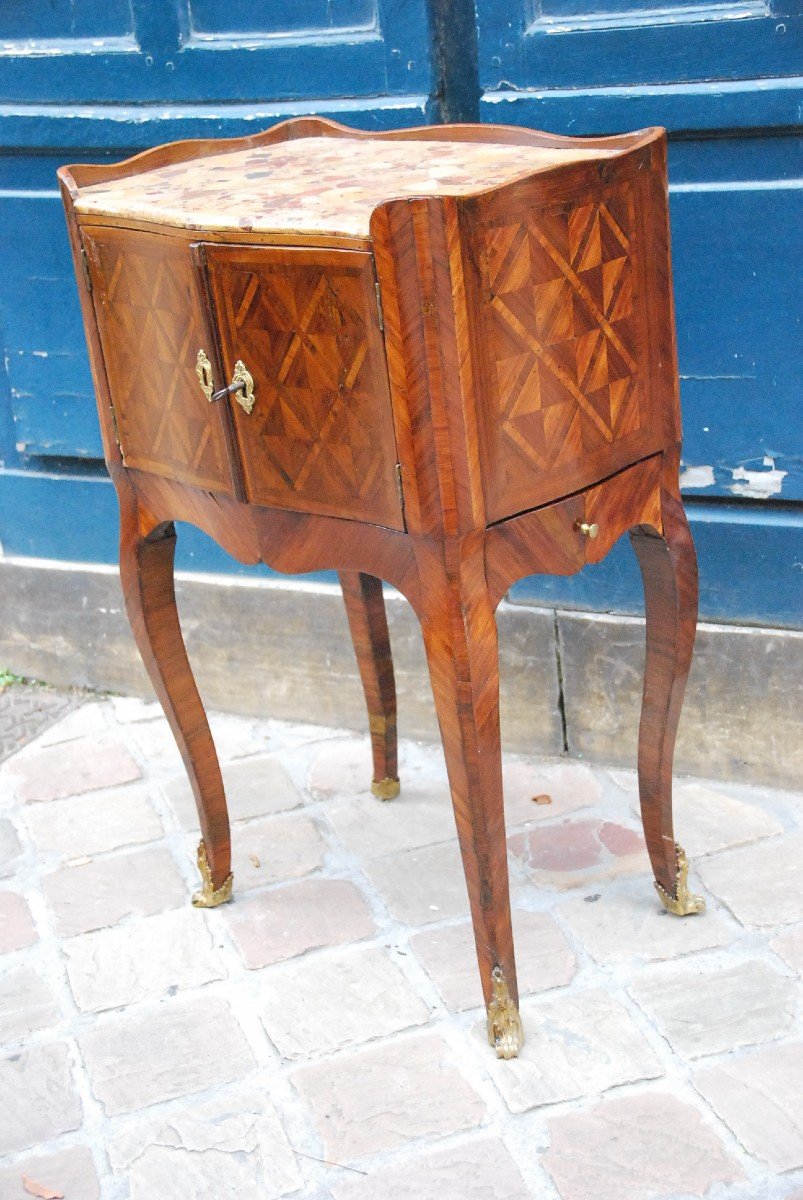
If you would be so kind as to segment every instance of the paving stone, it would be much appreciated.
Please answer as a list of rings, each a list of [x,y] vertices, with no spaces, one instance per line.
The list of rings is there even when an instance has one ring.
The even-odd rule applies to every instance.
[[[387,955],[375,948],[360,948],[328,953],[271,969],[262,977],[262,1016],[269,1036],[283,1057],[292,1059],[351,1046],[427,1022],[429,1014],[426,1006]]]
[[[701,783],[686,783],[675,788],[673,800],[674,823],[680,840],[690,855],[695,858],[735,846],[749,843],[781,833],[784,828],[780,822],[761,808],[730,796],[724,792]]]
[[[34,944],[38,937],[27,903],[22,895],[16,892],[5,890],[0,892],[0,955]]]
[[[50,1155],[27,1158],[17,1162],[14,1166],[0,1170],[0,1196],[5,1200],[30,1200],[31,1192],[24,1189],[23,1176],[51,1190],[63,1193],[65,1200],[100,1200],[100,1187],[91,1152],[87,1147],[77,1146],[64,1149]]]
[[[742,924],[751,927],[766,928],[803,919],[803,889],[800,885],[800,865],[803,860],[803,832],[761,841],[749,846],[723,852],[699,863],[698,870],[707,888],[726,904]]]
[[[141,770],[122,742],[85,738],[65,744],[34,750],[15,759],[10,768],[16,782],[16,793],[23,802],[48,801],[107,787],[114,787],[141,778]]]
[[[171,855],[165,848],[158,847],[103,858],[73,866],[65,866],[42,880],[42,887],[55,917],[58,932],[63,936],[71,936],[112,925],[132,914],[147,916],[188,902],[187,891]]]
[[[453,1011],[461,1011],[483,1005],[483,999],[471,924],[467,922],[437,930],[424,930],[412,936],[410,946],[436,985],[448,1007]],[[550,915],[517,910],[513,914],[514,936],[520,995],[542,991],[567,984],[575,974],[577,967],[576,959],[565,936]]]
[[[482,1138],[441,1149],[430,1149],[425,1155],[399,1165],[372,1170],[367,1178],[340,1178],[329,1185],[333,1200],[405,1200],[530,1200],[532,1194],[523,1182],[519,1171],[503,1142],[497,1138]]]
[[[647,1091],[623,1097],[609,1098],[584,1110],[553,1116],[547,1121],[552,1143],[541,1160],[555,1181],[561,1200],[651,1200],[674,1200],[679,1196],[702,1197],[717,1183],[741,1182],[745,1175],[695,1108],[675,1096],[655,1091]]]
[[[257,730],[253,720],[224,714],[213,714],[208,718],[216,751],[221,764],[235,758],[266,751],[267,747],[266,737]],[[150,768],[167,769],[177,772],[182,769],[182,760],[171,729],[164,716],[154,720],[134,722],[130,727],[130,734],[139,747]]]
[[[599,780],[587,766],[577,763],[542,763],[537,759],[506,759],[503,765],[503,780],[506,818],[509,828],[523,823],[537,822],[564,817],[573,812],[598,804],[603,792]],[[551,805],[534,804],[533,797],[537,795],[550,795]]]
[[[407,924],[418,925],[464,915],[468,913],[468,899],[458,844],[454,840],[373,860],[368,863],[365,869],[370,880],[383,897],[393,917]]]
[[[300,877],[320,867],[323,863],[326,852],[326,846],[315,824],[308,816],[301,814],[291,814],[284,816],[268,817],[251,823],[235,831],[232,852],[232,868],[238,894],[259,886]]]
[[[16,969],[0,974],[0,1043],[25,1036],[35,1031],[53,1027],[60,1019],[61,1015],[58,1003],[49,983],[30,966],[23,966]]]
[[[63,946],[67,961],[67,974],[77,1006],[84,1012],[96,1012],[159,997],[225,977],[226,973],[214,944],[206,912],[186,908],[115,928],[105,929],[69,940]]]
[[[398,1040],[296,1069],[290,1077],[313,1115],[319,1133],[324,1142],[324,1156],[339,1163],[394,1149],[414,1138],[443,1136],[480,1125],[486,1116],[486,1104],[460,1073],[454,1062],[454,1054],[438,1035],[426,1034]]]
[[[589,991],[584,993],[550,998],[524,1000],[520,1007],[525,1033],[525,1043],[517,1059],[506,1061],[488,1057],[487,1065],[511,1112],[520,1113],[540,1106],[597,1094],[615,1086],[660,1076],[663,1070],[657,1058],[625,1007],[617,1000],[602,991]],[[482,1046],[488,1046],[484,1019],[473,1031]]]
[[[111,698],[115,718],[119,723],[124,725],[142,721],[156,719],[162,716],[162,708],[157,700],[149,701],[136,697],[124,696],[116,696]]]
[[[645,844],[643,831],[624,826],[607,820],[600,825],[597,834],[602,845],[617,857],[621,857],[639,853],[644,850]]]
[[[803,1167],[803,1042],[766,1047],[740,1057],[697,1069],[692,1078],[694,1085],[749,1152],[766,1162],[775,1171],[781,1172]]]
[[[600,862],[603,849],[598,836],[600,825],[599,820],[587,819],[566,821],[550,825],[541,826],[532,831],[514,835],[509,838],[509,850],[532,870],[570,872],[593,866]]]
[[[222,909],[222,915],[247,969],[257,969],[304,954],[309,950],[357,941],[370,935],[376,930],[365,900],[354,884],[346,880],[311,879],[240,899]]]
[[[277,758],[270,756],[255,756],[226,764],[222,770],[230,821],[239,821],[295,808],[302,804],[302,798]],[[186,773],[182,772],[164,784],[162,789],[173,809],[180,824],[185,830],[193,832],[199,829],[196,804]]]
[[[696,962],[681,966],[654,967],[638,976],[629,990],[641,1007],[654,1018],[675,1050],[685,1058],[696,1058],[775,1038],[787,1031],[795,1021],[796,988],[794,982],[763,962],[754,959],[728,968],[712,967]]]
[[[771,941],[771,946],[784,960],[791,968],[799,973],[803,973],[803,923],[787,932],[783,933]]]
[[[226,713],[217,712],[210,715],[209,722],[216,749],[221,763],[250,755],[263,754],[269,749],[269,734],[264,723],[255,721],[252,717],[247,717]]]
[[[108,1115],[127,1112],[239,1079],[254,1067],[254,1060],[243,1033],[226,1002],[215,996],[176,1000],[167,1006],[117,1017],[96,1024],[78,1040],[90,1077],[92,1089]]]
[[[590,893],[562,903],[556,911],[598,963],[624,962],[633,959],[660,960],[673,958],[692,952],[728,944],[733,936],[725,921],[717,914],[709,911],[700,919],[677,919],[667,913],[653,891],[652,897],[639,880],[638,888],[629,887],[625,890],[618,884],[599,893]]]
[[[341,841],[354,853],[364,859],[371,859],[397,852],[455,839],[455,822],[448,788],[444,782],[428,784],[405,786],[399,797],[390,802],[381,802],[371,794],[340,799],[327,806],[326,813]]]
[[[93,737],[108,732],[109,725],[104,707],[98,702],[85,702],[48,728],[39,736],[39,745],[46,746],[60,744],[81,737]]]
[[[162,824],[144,789],[133,785],[107,793],[78,796],[29,807],[25,813],[25,820],[38,850],[44,853],[54,853],[68,859],[106,852],[128,845],[151,842],[163,836]]]
[[[35,1046],[0,1061],[0,1113],[4,1114],[0,1126],[0,1154],[16,1153],[80,1127],[83,1116],[81,1103],[74,1086],[69,1052],[66,1045],[55,1043]]]
[[[12,822],[7,818],[0,818],[0,878],[4,878],[13,874],[17,867],[21,853],[21,846]]]
[[[150,1117],[127,1126],[108,1144],[112,1168],[129,1183],[131,1200],[221,1200],[225,1197],[240,1197],[244,1200],[274,1200],[298,1189],[303,1181],[275,1110],[264,1092],[236,1091],[186,1108],[171,1107],[169,1114]]]
[[[308,774],[308,788],[318,796],[348,795],[352,796],[369,793],[372,780],[372,758],[370,741],[366,739],[349,738],[333,740],[322,745],[313,761]]]

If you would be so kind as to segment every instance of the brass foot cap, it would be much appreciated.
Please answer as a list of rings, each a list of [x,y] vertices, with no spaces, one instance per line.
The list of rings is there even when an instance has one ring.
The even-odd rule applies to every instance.
[[[489,1043],[495,1050],[498,1058],[509,1059],[516,1058],[525,1041],[523,1026],[518,1010],[511,997],[501,967],[497,966],[492,973],[492,997],[487,1014],[487,1028]]]
[[[383,801],[391,800],[397,797],[400,792],[400,782],[398,778],[391,778],[387,777],[379,781],[373,781],[371,785],[371,790],[374,796]]]
[[[674,897],[667,892],[659,882],[655,880],[655,888],[665,908],[675,916],[685,916],[703,913],[707,907],[703,897],[692,894],[688,887],[688,860],[682,847],[676,843],[675,848],[677,856],[677,868]]]
[[[215,890],[213,883],[204,843],[200,841],[197,853],[197,863],[202,881],[202,890],[192,895],[192,906],[200,908],[210,908],[218,906],[230,900],[232,896],[233,882],[233,874],[229,874],[226,880]]]

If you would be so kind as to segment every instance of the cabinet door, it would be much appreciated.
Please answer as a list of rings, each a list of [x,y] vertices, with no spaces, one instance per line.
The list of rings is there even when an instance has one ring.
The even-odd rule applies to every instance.
[[[83,233],[117,431],[125,465],[218,492],[233,494],[226,440],[226,411],[208,403],[196,374],[197,355],[206,340],[187,242],[172,237],[130,230],[93,228]]]
[[[474,315],[480,379],[480,442],[488,518],[493,522],[582,489],[663,447],[676,411],[668,294],[656,288],[666,277],[666,229],[660,208],[656,213],[649,249],[657,266],[647,266],[643,232],[646,195],[634,179],[625,178],[611,186],[579,189],[576,196],[545,205],[537,184],[526,183],[480,202],[470,236],[474,244]],[[647,291],[652,288],[653,330],[648,330]]]
[[[253,409],[248,414],[235,398],[230,400],[248,500],[257,504],[366,521],[397,529],[404,529],[397,479],[395,439],[371,254],[354,251],[330,251],[209,244],[202,248],[227,380],[232,380],[239,359],[254,379]]]

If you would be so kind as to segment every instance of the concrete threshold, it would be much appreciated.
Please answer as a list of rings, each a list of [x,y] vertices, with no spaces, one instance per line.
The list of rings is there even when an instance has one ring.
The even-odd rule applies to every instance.
[[[178,573],[176,591],[186,643],[204,701],[212,710],[365,729],[363,696],[338,587],[330,584],[268,577],[263,580]],[[499,610],[502,729],[505,750],[553,756],[562,754],[630,767],[635,765],[644,654],[644,621],[633,617],[535,608],[503,602]],[[676,760],[677,772],[797,788],[803,775],[803,632],[731,625],[701,624],[681,723]],[[79,686],[145,697],[153,695],[129,630],[115,567],[17,558],[0,560],[0,664],[16,673],[60,686]],[[437,741],[438,735],[418,623],[405,600],[389,590],[387,604],[398,691],[400,735]]]

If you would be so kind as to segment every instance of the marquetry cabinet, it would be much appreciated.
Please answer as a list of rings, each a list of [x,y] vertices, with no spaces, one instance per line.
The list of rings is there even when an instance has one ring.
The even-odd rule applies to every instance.
[[[657,129],[603,139],[571,139],[501,126],[449,126],[366,135],[323,120],[299,118],[244,140],[175,143],[112,166],[74,166],[60,172],[93,370],[106,457],[121,505],[121,576],[133,632],[182,752],[198,804],[202,832],[198,905],[218,904],[231,896],[229,825],[218,762],[182,640],[173,590],[174,520],[194,522],[240,560],[286,571],[338,570],[367,701],[374,757],[374,792],[385,800],[397,795],[395,690],[380,581],[389,581],[409,600],[421,624],[444,747],[492,1041],[500,1055],[515,1056],[522,1040],[510,919],[500,756],[496,607],[513,581],[536,572],[570,574],[601,558],[629,530],[646,586],[647,654],[638,762],[645,835],[660,898],[677,915],[700,911],[703,902],[688,893],[686,857],[674,841],[671,807],[672,753],[696,624],[696,563],[678,488],[680,429],[668,238],[665,135]]]

